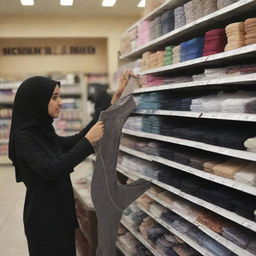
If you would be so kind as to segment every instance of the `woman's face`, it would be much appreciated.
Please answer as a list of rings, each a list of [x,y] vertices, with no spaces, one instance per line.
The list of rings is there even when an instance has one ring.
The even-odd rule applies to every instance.
[[[58,118],[59,116],[62,103],[60,95],[60,88],[57,84],[54,91],[48,105],[48,114],[53,118]]]

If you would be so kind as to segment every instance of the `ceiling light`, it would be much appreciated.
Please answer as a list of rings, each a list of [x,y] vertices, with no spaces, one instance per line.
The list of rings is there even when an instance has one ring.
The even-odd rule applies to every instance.
[[[102,2],[102,6],[105,7],[111,7],[115,5],[116,1],[117,0],[103,0]]]
[[[34,4],[34,0],[20,0],[21,4],[24,6],[33,6]]]
[[[60,5],[63,6],[72,6],[73,4],[73,0],[60,0]]]
[[[144,8],[146,4],[146,0],[140,0],[140,1],[137,6],[137,7]]]

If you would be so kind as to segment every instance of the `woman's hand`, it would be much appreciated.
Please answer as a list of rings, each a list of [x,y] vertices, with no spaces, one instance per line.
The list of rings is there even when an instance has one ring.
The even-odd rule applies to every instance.
[[[113,96],[111,102],[111,104],[113,104],[120,98],[122,93],[127,85],[128,81],[131,75],[132,76],[137,77],[133,72],[128,70],[129,71],[124,72],[121,77],[120,80],[119,85],[116,92]]]
[[[91,128],[85,136],[86,139],[92,144],[96,143],[98,141],[103,137],[104,133],[104,123],[101,121],[98,122],[93,126]]]

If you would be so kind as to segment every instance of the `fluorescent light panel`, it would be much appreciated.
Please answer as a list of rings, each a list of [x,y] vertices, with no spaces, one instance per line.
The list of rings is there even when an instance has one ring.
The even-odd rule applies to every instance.
[[[34,4],[34,0],[20,0],[21,4],[24,6],[33,6]]]
[[[63,6],[72,6],[73,4],[73,0],[60,0],[60,5]]]
[[[146,0],[140,0],[140,1],[137,6],[137,7],[144,8],[146,4]]]
[[[102,6],[105,7],[111,7],[115,5],[116,1],[117,0],[103,0],[102,2]]]

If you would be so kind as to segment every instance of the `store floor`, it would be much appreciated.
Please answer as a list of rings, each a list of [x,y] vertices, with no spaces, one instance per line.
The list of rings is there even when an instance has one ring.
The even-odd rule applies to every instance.
[[[23,227],[22,216],[23,206],[25,194],[25,186],[21,183],[15,183],[14,168],[10,166],[0,166],[0,255],[5,256],[28,256],[28,251]],[[85,170],[84,166],[88,166],[89,162],[86,161],[78,166],[75,171],[75,175],[79,174],[81,175]],[[76,255],[79,256],[79,254]]]

